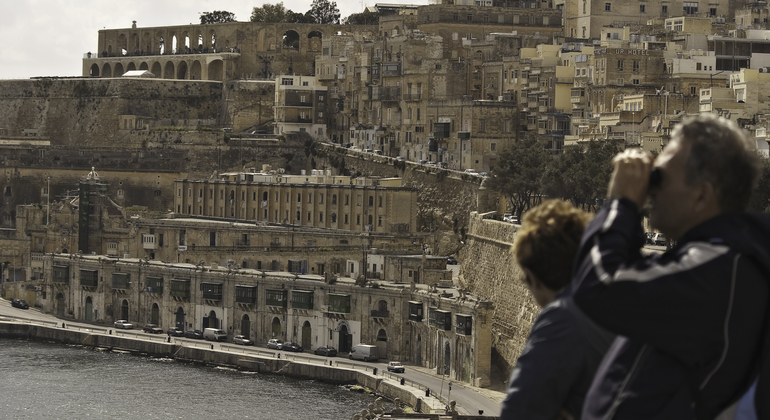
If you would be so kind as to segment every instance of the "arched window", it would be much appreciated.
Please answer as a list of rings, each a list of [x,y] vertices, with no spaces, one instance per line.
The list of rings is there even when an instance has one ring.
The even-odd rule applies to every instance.
[[[337,221],[337,217],[336,213],[332,213],[331,218],[331,223],[336,223]]]
[[[335,205],[337,204],[337,196],[335,193],[332,197],[332,204]]]

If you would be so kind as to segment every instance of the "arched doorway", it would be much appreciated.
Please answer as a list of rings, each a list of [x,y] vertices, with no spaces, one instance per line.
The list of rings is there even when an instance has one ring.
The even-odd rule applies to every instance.
[[[244,314],[241,321],[240,332],[240,334],[245,336],[246,338],[250,338],[250,319],[248,315]]]
[[[157,303],[153,303],[151,310],[151,318],[150,322],[157,325],[160,325],[160,322],[159,307]]]
[[[208,64],[208,80],[219,81],[223,81],[224,77],[224,65],[222,60],[215,60]]]
[[[446,342],[444,348],[444,365],[443,374],[446,375],[450,375],[451,348],[449,342]]]
[[[100,70],[98,64],[95,63],[91,65],[89,75],[93,77],[98,77],[100,74]]]
[[[307,321],[305,321],[302,327],[301,336],[301,346],[306,349],[310,349],[312,345],[311,337],[312,335],[311,324]]]
[[[387,354],[387,333],[385,329],[380,329],[377,334],[376,344],[378,348],[381,357],[385,358]]]
[[[151,70],[150,70],[153,75],[158,78],[162,78],[163,77],[161,64],[157,61],[153,63]]]
[[[275,317],[272,321],[271,328],[271,338],[276,338],[281,337],[281,323],[279,318]]]
[[[422,365],[421,354],[421,350],[422,344],[421,339],[421,335],[418,335],[417,339],[416,352],[414,360],[416,365],[420,366]]]
[[[202,78],[202,68],[199,60],[194,60],[191,66],[190,75],[190,76],[192,80],[201,80]]]
[[[58,293],[56,297],[56,312],[58,317],[64,317],[65,311],[65,298],[63,294],[62,293]]]
[[[184,311],[182,307],[178,307],[178,308],[175,314],[175,327],[182,330],[185,330],[185,315]]]
[[[112,72],[110,64],[106,63],[105,63],[103,67],[102,73],[103,77],[108,77],[106,78],[112,77]]]
[[[129,305],[127,300],[123,300],[121,304],[121,314],[120,319],[127,320],[129,319]]]
[[[338,351],[342,353],[347,353],[351,351],[352,345],[352,334],[350,334],[348,328],[346,324],[340,324],[338,327],[339,332],[338,347]]]
[[[128,71],[132,71],[136,70],[136,68],[135,63],[131,62],[127,65],[126,70]]]
[[[188,67],[186,62],[183,61],[178,64],[177,71],[177,79],[183,80],[187,79],[187,71]]]
[[[203,328],[219,328],[219,321],[216,315],[216,312],[212,310],[208,315],[208,317],[204,317],[203,320]]]
[[[86,299],[85,310],[85,321],[90,322],[94,321],[93,320],[93,303],[92,299],[89,295]]]
[[[165,79],[174,79],[175,70],[174,68],[174,64],[170,61],[165,64],[165,67],[163,77]]]
[[[123,75],[125,73],[123,67],[124,66],[120,63],[116,63],[118,64],[115,64],[114,73],[115,77],[119,77]]]

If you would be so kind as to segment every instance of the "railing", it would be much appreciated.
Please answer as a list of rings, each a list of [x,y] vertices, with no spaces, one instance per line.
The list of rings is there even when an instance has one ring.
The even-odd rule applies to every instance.
[[[140,56],[182,55],[211,54],[240,53],[240,48],[224,48],[226,49],[208,48],[179,48],[181,49],[165,51],[162,55],[160,52],[137,50],[132,52],[128,51],[124,54],[120,53],[111,53],[104,51],[100,53],[94,53],[88,52],[83,54],[84,59],[125,57]]]

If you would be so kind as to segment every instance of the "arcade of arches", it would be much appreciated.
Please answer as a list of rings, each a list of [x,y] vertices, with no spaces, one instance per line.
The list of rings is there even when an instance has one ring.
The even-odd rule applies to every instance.
[[[136,70],[148,70],[157,78],[183,80],[199,80],[224,81],[227,67],[232,61],[221,58],[195,56],[189,59],[177,58],[145,60],[137,61],[129,58],[121,59],[117,62],[108,62],[101,64],[95,63],[91,64],[88,75],[94,77],[101,77],[105,78],[120,77],[127,71]]]

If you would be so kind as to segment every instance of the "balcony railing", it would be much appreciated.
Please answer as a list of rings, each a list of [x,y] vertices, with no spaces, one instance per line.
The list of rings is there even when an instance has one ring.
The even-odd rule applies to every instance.
[[[389,311],[385,311],[373,310],[371,312],[371,317],[385,318],[389,317]]]

